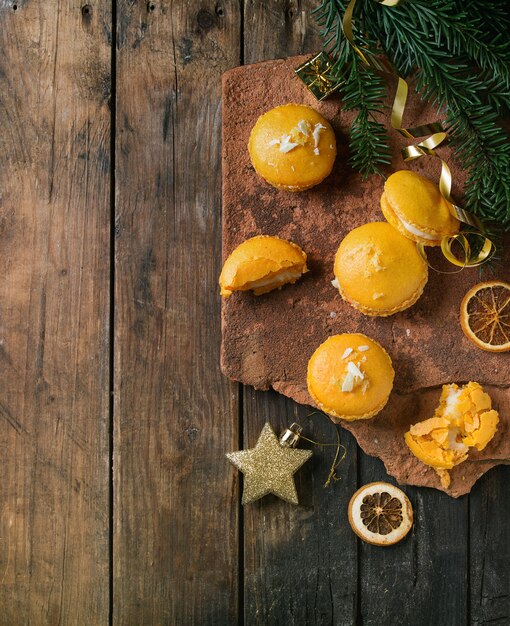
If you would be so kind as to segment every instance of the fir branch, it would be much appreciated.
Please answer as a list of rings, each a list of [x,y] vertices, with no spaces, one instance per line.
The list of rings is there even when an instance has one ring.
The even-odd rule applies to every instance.
[[[383,32],[390,36],[386,52],[391,55],[392,51],[397,53],[397,64],[406,75],[414,70],[412,58],[407,52],[419,46],[434,55],[438,62],[452,63],[454,71],[461,69],[471,73],[475,85],[482,98],[501,111],[509,107],[510,99],[510,48],[507,37],[499,33],[490,33],[490,40],[479,11],[468,11],[462,8],[456,8],[455,3],[438,0],[414,0],[399,7],[399,11],[380,10],[367,12],[367,27],[379,33]],[[400,33],[392,32],[396,22],[400,28]],[[401,38],[403,33],[407,36],[405,43]]]
[[[510,223],[510,145],[506,137],[496,123],[496,115],[486,108],[476,112],[450,111],[447,121],[450,125],[451,141],[457,158],[470,171],[466,186],[465,201],[469,209],[482,217],[504,224]]]
[[[462,167],[469,170],[466,192],[467,207],[484,219],[494,220],[510,229],[510,152],[508,136],[496,123],[497,114],[510,104],[510,40],[508,36],[510,17],[507,0],[410,0],[394,8],[385,7],[371,0],[358,0],[354,20],[355,41],[373,53],[384,52],[403,77],[413,77],[416,90],[422,98],[445,110],[447,124],[455,154]],[[375,72],[351,57],[353,53],[343,35],[342,20],[347,2],[343,0],[323,0],[317,11],[318,20],[322,27],[327,49],[335,56],[337,74],[344,77],[343,97],[349,96],[348,108],[357,108],[359,112],[351,133],[352,164],[366,174],[371,172],[367,163],[369,154],[383,154],[381,144],[385,136],[381,128],[372,127],[371,109],[380,110],[383,100],[383,91],[378,84]],[[374,87],[371,98],[362,98],[364,91]]]
[[[389,31],[399,40],[400,48],[391,50],[389,38],[382,37],[382,44],[397,63],[419,68],[416,74],[416,89],[425,100],[435,102],[438,108],[446,108],[448,129],[452,144],[456,150],[456,156],[463,168],[471,170],[465,187],[467,208],[482,218],[496,220],[510,227],[510,146],[507,135],[496,123],[497,113],[489,106],[483,103],[484,85],[477,77],[469,74],[467,66],[450,58],[440,49],[429,49],[425,41],[413,39],[411,30],[390,12],[385,12],[384,17],[387,27],[383,34]],[[405,59],[401,58],[401,46],[408,48]],[[419,10],[420,2],[415,2],[415,9]]]
[[[382,111],[386,90],[385,84],[382,78],[368,69],[359,58],[357,54],[351,51],[352,59],[349,73],[344,77],[344,83],[341,89],[341,93],[345,108],[349,110],[357,110],[358,112],[351,126],[350,145],[350,164],[366,178],[371,174],[382,174],[381,167],[391,163],[391,157],[388,144],[389,138],[385,126],[376,120],[374,114]]]
[[[325,40],[325,46],[335,59],[333,72],[342,84],[339,91],[346,110],[357,110],[357,114],[352,123],[350,138],[350,165],[366,178],[372,174],[382,175],[381,168],[391,163],[388,133],[384,125],[375,119],[375,114],[381,112],[386,94],[386,88],[384,80],[365,66],[343,35],[342,21],[340,11],[343,13],[345,6],[341,0],[325,0],[316,10],[317,21],[323,29],[321,33]],[[375,50],[375,44],[365,39],[363,43],[365,49]]]
[[[507,37],[510,30],[510,15],[509,4],[503,0],[486,0],[482,2],[479,0],[455,0],[454,5],[454,9],[459,12],[464,11],[469,17],[469,19],[478,19],[481,25],[481,29],[484,34],[484,40],[489,42],[499,35]]]
[[[324,47],[335,58],[335,67],[343,72],[351,57],[350,52],[351,46],[344,36],[343,32],[342,17],[345,10],[345,6],[342,0],[323,0],[321,4],[313,11],[315,15],[317,23],[322,28],[320,34],[324,42]]]

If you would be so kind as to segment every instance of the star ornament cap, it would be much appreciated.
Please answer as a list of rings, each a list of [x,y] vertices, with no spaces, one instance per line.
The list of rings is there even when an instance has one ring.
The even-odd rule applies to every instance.
[[[250,503],[270,493],[290,503],[298,504],[298,498],[293,475],[312,455],[312,451],[282,446],[270,424],[266,422],[255,447],[251,449],[238,451],[226,454],[229,461],[244,474],[244,485],[242,501],[243,505]]]

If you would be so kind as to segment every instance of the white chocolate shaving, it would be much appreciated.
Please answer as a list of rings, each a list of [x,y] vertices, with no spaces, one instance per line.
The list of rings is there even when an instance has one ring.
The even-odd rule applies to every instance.
[[[338,280],[336,277],[335,279],[331,281],[332,286],[336,288],[337,289],[339,289],[339,285]]]
[[[345,378],[342,384],[342,392],[350,392],[353,390],[354,386],[354,378],[352,374],[348,373]]]
[[[354,350],[350,347],[349,347],[347,348],[346,348],[341,358],[342,359],[344,359],[348,357],[353,351]]]
[[[288,135],[284,135],[281,139],[273,139],[269,141],[269,146],[279,145],[279,150],[284,153],[288,153],[299,145],[304,145],[307,143],[307,139],[310,137],[311,125],[307,120],[300,120]],[[320,154],[318,147],[321,131],[327,127],[317,122],[313,130],[314,152],[316,156]]]
[[[280,151],[286,153],[290,151],[298,146],[298,144],[290,141],[290,135],[283,136],[280,142]]]
[[[301,133],[307,137],[309,137],[310,133],[310,125],[304,120],[300,120],[297,125],[297,127]]]
[[[314,147],[317,148],[319,144],[320,136],[321,131],[326,129],[326,127],[320,123],[316,123],[313,132],[314,143]]]
[[[348,373],[352,374],[354,378],[359,380],[363,380],[365,377],[363,373],[356,364],[351,361],[352,362],[348,362],[347,367]]]
[[[355,385],[360,383],[366,379],[363,373],[356,364],[351,361],[347,363],[347,373],[342,383],[342,392],[350,392],[354,390]],[[363,384],[362,391],[364,386],[365,391],[363,393],[366,391],[367,386]]]
[[[358,351],[363,352],[369,350],[369,346],[367,345],[362,345],[358,347]]]

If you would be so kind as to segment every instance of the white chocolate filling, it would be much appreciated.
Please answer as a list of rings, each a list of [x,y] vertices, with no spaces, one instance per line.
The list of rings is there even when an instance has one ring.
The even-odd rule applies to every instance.
[[[255,290],[267,287],[272,286],[278,287],[289,282],[297,280],[301,276],[301,272],[294,270],[288,270],[281,272],[276,275],[269,278],[263,278],[259,280],[249,283],[249,289],[253,289]]]
[[[463,389],[456,389],[450,384],[448,391],[448,395],[446,399],[446,403],[444,411],[443,416],[448,418],[453,416],[457,410],[457,406]]]
[[[398,216],[397,217],[400,221],[406,230],[411,233],[424,239],[433,241],[438,239],[438,237],[425,232],[418,229],[413,226]]]

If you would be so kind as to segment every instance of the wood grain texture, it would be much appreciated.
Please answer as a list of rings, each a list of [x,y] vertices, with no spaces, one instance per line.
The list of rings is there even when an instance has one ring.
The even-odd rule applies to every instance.
[[[377,626],[388,624],[397,624],[417,626],[429,626],[433,624],[453,626],[463,626],[468,623],[469,534],[468,515],[468,495],[456,501],[432,489],[403,487],[413,506],[415,523],[412,531],[401,543],[389,548],[379,548],[360,542],[359,567],[361,593],[360,612],[360,622],[367,626]],[[359,485],[380,481],[398,484],[388,476],[380,460],[360,454]]]
[[[510,569],[508,565],[510,538],[510,467],[501,467],[482,478],[470,496],[470,607],[471,625],[476,626],[483,626],[487,624],[494,626],[501,626],[510,624]]]
[[[3,464],[0,488],[0,624],[8,626],[75,624],[104,625],[108,619],[108,541],[109,519],[108,481],[109,363],[109,219],[110,117],[108,102],[110,91],[110,44],[111,17],[108,3],[91,2],[88,16],[83,16],[80,2],[27,2],[0,2],[0,286],[0,451]]]
[[[276,58],[281,58],[320,50],[322,46],[319,35],[319,29],[310,12],[319,4],[314,0],[244,0],[244,63],[249,64]]]
[[[220,96],[222,71],[239,64],[240,19],[238,2],[182,1],[135,2],[126,0],[117,3],[116,218],[115,448],[114,471],[115,514],[114,531],[114,599],[113,620],[115,624],[229,624],[237,621],[238,479],[223,454],[238,447],[238,389],[219,374],[219,299],[217,281],[220,269]]]
[[[347,456],[339,471],[342,480],[325,490],[323,486],[334,453],[331,448],[314,448],[314,458],[301,469],[296,479],[301,504],[297,508],[270,496],[244,509],[245,600],[244,619],[246,624],[287,624],[296,626],[318,624],[350,625],[355,623],[357,614],[357,554],[356,539],[347,522],[346,513],[349,497],[355,491],[357,452],[355,442],[349,434],[342,432],[342,439],[347,448]],[[248,63],[321,49],[317,29],[310,12],[315,5],[312,1],[301,2],[273,1],[265,3],[249,1],[245,3],[244,20],[244,61]],[[303,426],[307,436],[318,441],[336,441],[335,427],[319,414],[309,416],[309,410],[272,392],[259,393],[244,387],[244,447],[253,447],[266,419],[279,432],[295,420]]]
[[[244,520],[245,597],[244,624],[274,625],[281,624],[292,626],[330,624],[337,626],[349,626],[357,622],[357,555],[356,538],[347,521],[347,507],[350,496],[355,490],[357,453],[355,441],[349,433],[341,432],[342,442],[347,449],[346,457],[338,469],[339,480],[325,489],[324,485],[334,456],[335,448],[320,448],[312,445],[313,457],[295,476],[300,505],[295,506],[270,496],[245,507]],[[259,392],[246,388],[244,396],[245,422],[244,448],[253,447],[265,421],[269,421],[278,434],[295,421],[301,425],[305,436],[319,442],[336,442],[335,426],[323,414],[310,415],[311,411],[274,392]],[[299,447],[311,447],[306,443],[301,442]]]

